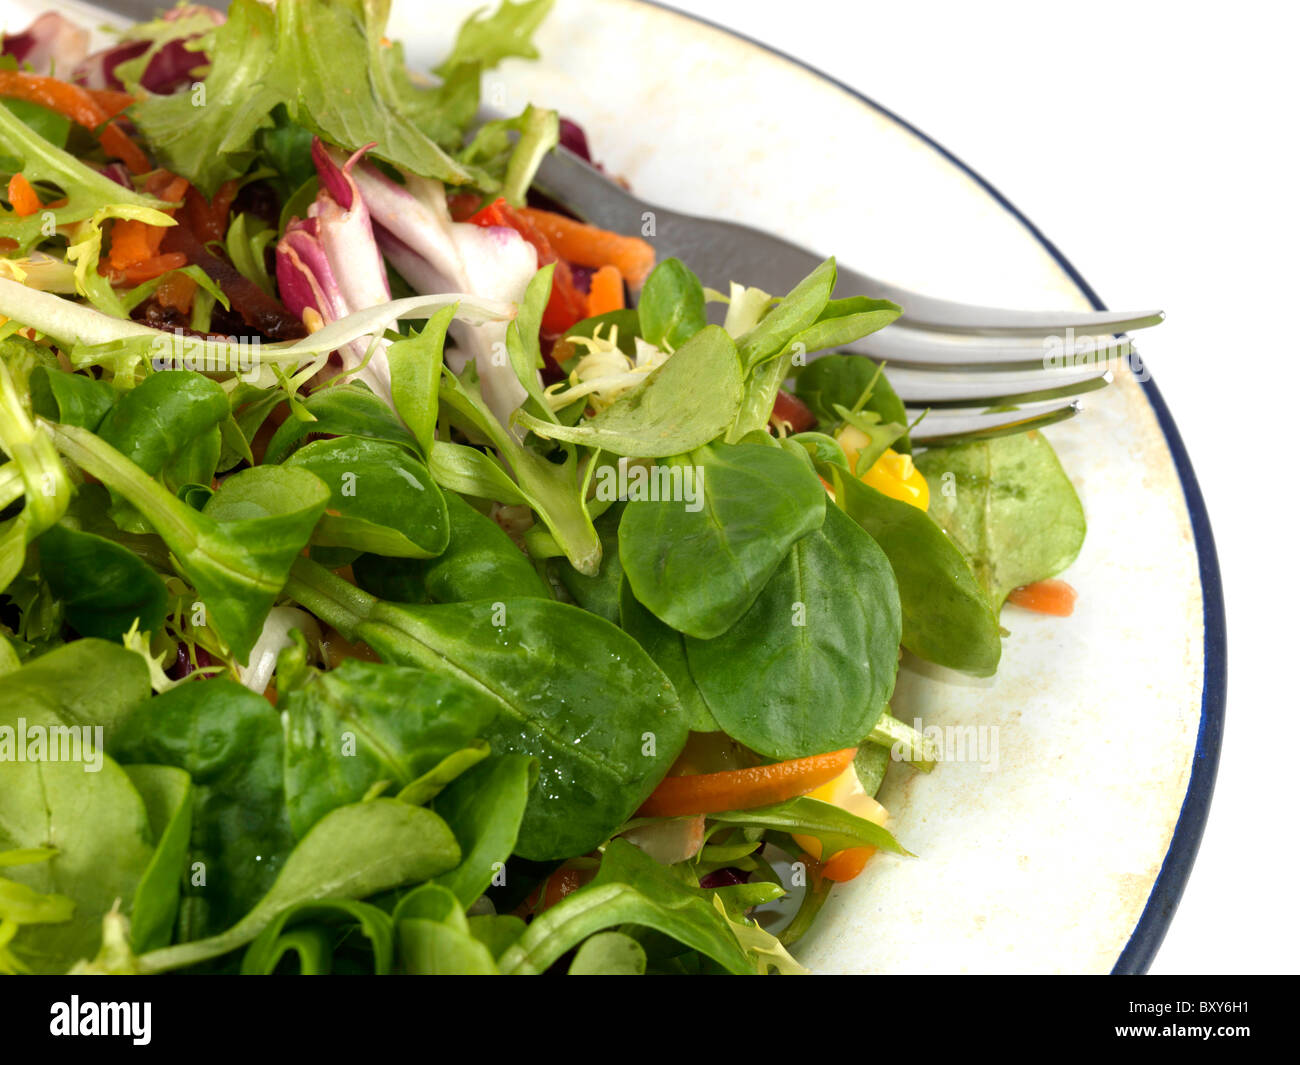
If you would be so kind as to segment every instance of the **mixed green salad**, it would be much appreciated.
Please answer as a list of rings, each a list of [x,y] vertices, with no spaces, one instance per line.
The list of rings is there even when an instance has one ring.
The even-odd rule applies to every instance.
[[[890,704],[902,653],[981,677],[998,668],[1005,600],[1062,612],[1069,595],[1049,582],[1080,549],[1083,511],[1046,438],[1030,433],[913,454],[907,416],[882,367],[836,349],[897,319],[897,305],[835,291],[833,259],[785,293],[706,290],[684,262],[656,259],[652,242],[585,226],[529,190],[540,160],[559,143],[588,154],[582,129],[538,104],[511,118],[478,121],[481,75],[508,57],[536,57],[531,38],[552,0],[509,1],[468,21],[437,70],[414,74],[385,31],[385,0],[235,0],[227,15],[185,4],[91,52],[85,32],[53,13],[5,37],[0,72],[0,914],[0,972],[799,973],[790,949],[812,926],[833,885],[905,855],[876,796],[887,772],[929,771],[936,753]]]

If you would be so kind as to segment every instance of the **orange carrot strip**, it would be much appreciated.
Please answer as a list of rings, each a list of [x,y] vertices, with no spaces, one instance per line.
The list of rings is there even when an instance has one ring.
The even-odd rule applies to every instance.
[[[22,173],[16,173],[11,178],[8,184],[8,198],[15,213],[20,216],[29,216],[41,210],[42,204],[38,195]]]
[[[638,811],[638,816],[679,816],[753,808],[783,801],[806,793],[837,776],[852,762],[856,748],[849,749],[752,768],[697,775],[668,777],[663,780]]]
[[[119,271],[154,258],[158,252],[163,236],[162,227],[150,226],[140,220],[116,220],[113,225],[109,257],[109,263],[114,269]]]
[[[518,208],[519,213],[530,220],[547,239],[560,257],[572,263],[594,269],[607,265],[615,265],[624,278],[634,286],[640,285],[654,266],[655,254],[651,245],[639,238],[622,235],[577,221],[556,213],[534,208]]]
[[[615,265],[606,265],[601,267],[592,275],[590,288],[587,298],[587,317],[593,317],[597,315],[624,308],[624,288],[621,274]]]
[[[110,115],[88,90],[53,77],[38,75],[23,71],[0,70],[0,95],[23,99],[58,112],[87,129],[98,130],[103,127],[99,135],[100,143],[109,154],[122,160],[133,173],[144,173],[150,168],[146,155],[119,127],[109,122]]]
[[[197,282],[187,275],[178,273],[163,281],[155,291],[154,295],[159,305],[178,310],[186,314],[190,313],[197,288]]]
[[[1007,601],[1024,608],[1048,615],[1065,617],[1072,615],[1077,596],[1075,589],[1065,581],[1052,579],[1037,582],[1014,589],[1007,597]]]
[[[864,846],[839,851],[821,866],[821,875],[833,881],[840,882],[852,880],[862,872],[868,860],[875,853],[876,847]]]
[[[86,91],[109,117],[116,117],[137,100],[130,93],[115,90],[87,88]]]
[[[113,282],[135,285],[159,276],[171,270],[178,269],[186,265],[186,258],[182,253],[171,252],[158,255],[148,259],[134,263],[121,271],[113,271]]]

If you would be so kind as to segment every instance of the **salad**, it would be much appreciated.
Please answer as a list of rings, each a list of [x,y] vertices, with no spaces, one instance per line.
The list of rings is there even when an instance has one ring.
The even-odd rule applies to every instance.
[[[507,58],[528,58],[551,0],[509,1],[469,19],[437,70],[414,74],[386,30],[384,0],[233,0],[228,15],[185,3],[90,53],[88,33],[54,13],[5,36],[0,88],[0,972],[764,974],[803,971],[792,953],[836,885],[907,855],[877,797],[886,774],[931,771],[939,753],[892,696],[907,656],[980,677],[998,668],[1003,603],[1068,614],[1074,592],[1053,577],[1072,562],[1085,535],[1082,508],[1048,441],[1037,432],[914,453],[907,416],[881,365],[835,350],[896,320],[899,306],[836,290],[833,259],[784,294],[733,284],[716,293],[645,238],[586,226],[530,190],[540,160],[559,143],[591,158],[582,129],[538,103],[511,117],[479,120],[481,75]]]

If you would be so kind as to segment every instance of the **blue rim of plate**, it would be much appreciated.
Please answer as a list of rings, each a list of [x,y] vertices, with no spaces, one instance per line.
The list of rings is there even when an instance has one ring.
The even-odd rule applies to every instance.
[[[1196,546],[1203,602],[1204,664],[1201,713],[1189,784],[1166,855],[1141,915],[1112,970],[1113,975],[1145,974],[1167,932],[1191,872],[1207,820],[1219,761],[1225,716],[1227,673],[1226,624],[1221,576],[1210,519],[1191,461],[1173,418],[1153,378],[1139,383],[1164,435],[1182,487]],[[1057,246],[999,190],[947,148],[883,105],[804,61],[704,17],[685,12],[659,0],[637,1],[710,27],[796,65],[878,112],[924,143],[971,178],[1036,239],[1097,311],[1108,309],[1099,296]]]

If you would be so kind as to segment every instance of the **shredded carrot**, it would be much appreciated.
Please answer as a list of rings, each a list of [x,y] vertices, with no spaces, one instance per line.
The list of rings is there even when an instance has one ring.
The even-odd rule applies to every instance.
[[[239,180],[231,179],[218,188],[210,202],[196,188],[190,187],[184,194],[184,205],[177,214],[178,223],[192,232],[200,244],[223,240],[226,234],[230,208],[239,190]]]
[[[187,275],[176,273],[162,282],[155,291],[154,296],[160,306],[175,309],[187,315],[192,308],[194,297],[198,287],[197,282]]]
[[[163,227],[150,225],[138,220],[123,219],[113,222],[109,261],[114,270],[124,270],[136,264],[152,259],[158,254],[164,234]]]
[[[1007,601],[1024,608],[1040,613],[1056,616],[1066,617],[1072,615],[1077,596],[1075,589],[1065,581],[1052,579],[1037,582],[1014,589],[1007,597]]]
[[[117,117],[128,107],[135,103],[136,99],[130,93],[115,90],[87,88],[87,92],[109,117]]]
[[[88,90],[53,77],[13,70],[0,70],[0,95],[26,100],[62,114],[89,130],[96,131],[101,144],[110,155],[121,160],[133,173],[139,174],[150,170],[150,165],[143,151],[116,125],[112,123],[110,114]]]
[[[22,173],[15,173],[11,178],[8,184],[8,198],[13,209],[16,214],[24,217],[32,215],[42,209],[42,204],[38,195]]]
[[[595,269],[608,265],[616,266],[627,281],[634,286],[640,285],[654,266],[655,254],[651,245],[640,238],[626,236],[573,220],[563,215],[539,209],[524,207],[517,212],[526,218],[544,235],[560,257],[574,264]]]
[[[637,812],[639,816],[680,816],[752,808],[783,801],[806,793],[837,776],[852,762],[856,749],[849,749],[763,766],[698,775],[666,777]]]
[[[600,267],[592,276],[590,288],[587,298],[587,318],[624,308],[624,290],[622,276],[617,267],[611,264]]]
[[[173,252],[160,254],[134,263],[124,269],[112,271],[111,276],[113,283],[121,283],[135,285],[162,275],[169,271],[178,269],[186,265],[186,257],[180,253]]]

